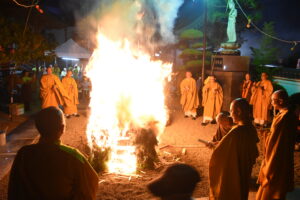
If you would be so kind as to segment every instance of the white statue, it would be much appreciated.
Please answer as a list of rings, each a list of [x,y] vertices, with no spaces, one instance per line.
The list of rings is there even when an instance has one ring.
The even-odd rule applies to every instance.
[[[229,14],[228,20],[227,31],[228,40],[227,42],[231,43],[235,43],[236,41],[236,25],[237,9],[236,10],[235,5],[234,0],[228,0],[228,5],[226,6],[230,9]]]

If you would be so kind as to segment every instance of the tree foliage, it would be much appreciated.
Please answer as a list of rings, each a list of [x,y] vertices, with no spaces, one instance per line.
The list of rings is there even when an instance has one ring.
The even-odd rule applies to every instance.
[[[35,31],[29,27],[24,32],[24,24],[16,23],[17,22],[7,20],[3,18],[0,18],[0,25],[1,29],[0,38],[0,64],[14,64],[18,65],[23,64],[31,64],[37,61],[49,61],[53,59],[54,55],[53,51],[55,46],[55,44],[48,42],[45,37],[41,34]]]
[[[259,48],[255,48],[251,47],[253,58],[253,65],[255,66],[255,70],[257,74],[261,74],[263,72],[267,72],[271,78],[273,73],[278,69],[275,68],[271,68],[265,67],[265,65],[270,64],[274,64],[275,61],[276,63],[278,52],[279,54],[279,50],[274,43],[274,40],[268,36],[267,35],[263,35],[260,46]],[[274,29],[274,22],[264,23],[263,30],[264,32],[271,35],[276,36],[276,33]]]
[[[183,61],[184,65],[183,66],[179,66],[180,69],[185,70],[190,70],[197,73],[201,71],[202,61],[202,56],[203,52],[202,51],[203,43],[199,42],[203,36],[203,34],[201,31],[193,29],[188,29],[181,33],[180,38],[179,44],[178,47],[183,50],[179,56]],[[205,62],[206,66],[210,64],[210,60],[211,52],[206,52],[206,56],[207,60]]]
[[[190,29],[183,31],[180,35],[180,39],[183,40],[194,40],[201,39],[203,37],[203,33],[201,31],[194,29]]]

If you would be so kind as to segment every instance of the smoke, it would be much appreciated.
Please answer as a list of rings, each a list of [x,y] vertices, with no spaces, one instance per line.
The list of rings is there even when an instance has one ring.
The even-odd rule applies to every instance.
[[[178,10],[184,1],[185,0],[171,0],[173,1],[167,0],[153,0],[154,5],[158,16],[158,21],[160,25],[160,33],[162,37],[162,40],[167,43],[174,43],[175,41],[175,37],[173,33],[174,24],[177,17]]]
[[[104,34],[114,40],[127,39],[136,45],[147,49],[151,48],[155,45],[175,43],[176,39],[173,33],[174,26],[178,10],[184,1],[185,0],[102,0],[99,4],[99,1],[86,16],[78,21],[79,32],[86,34],[87,31],[91,32],[95,35],[96,32],[100,30]],[[86,8],[84,5],[82,8]],[[87,11],[83,12],[87,14]]]

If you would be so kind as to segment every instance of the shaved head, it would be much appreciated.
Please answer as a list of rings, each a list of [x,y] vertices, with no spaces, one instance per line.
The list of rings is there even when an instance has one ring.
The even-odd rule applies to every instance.
[[[49,108],[42,109],[37,115],[35,119],[35,123],[36,127],[40,134],[43,138],[55,139],[59,139],[59,138],[64,131],[65,124],[65,120],[63,112],[58,108],[54,107],[47,107]]]
[[[272,106],[276,109],[280,109],[286,107],[287,107],[288,101],[289,101],[289,97],[286,91],[282,90],[279,90],[275,91],[272,95],[271,100]]]
[[[274,92],[273,95],[276,95],[278,99],[279,98],[281,100],[282,100],[287,103],[289,98],[289,97],[286,91],[284,90],[278,90]]]
[[[251,113],[250,110],[250,106],[247,100],[242,98],[237,98],[231,103],[230,108],[230,112],[231,116],[233,119],[235,123],[242,122],[247,123],[251,121],[250,118]]]

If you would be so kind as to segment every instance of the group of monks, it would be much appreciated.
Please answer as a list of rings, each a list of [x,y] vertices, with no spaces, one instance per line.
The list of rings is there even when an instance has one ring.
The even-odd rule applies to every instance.
[[[214,76],[210,76],[204,81],[204,86],[202,90],[202,104],[204,108],[202,125],[205,126],[210,122],[214,124],[215,122],[215,117],[220,113],[223,101],[223,92],[222,88],[219,83],[217,83]],[[197,109],[199,106],[199,101],[198,92],[196,86],[196,81],[192,78],[192,74],[189,70],[186,73],[186,78],[181,82],[180,87],[181,96],[180,103],[182,106],[184,112],[185,118],[192,117],[193,120],[195,120],[197,115]]]
[[[223,91],[220,85],[216,80],[214,76],[209,76],[205,81],[202,90],[202,104],[204,108],[202,125],[204,126],[209,123],[216,124],[215,117],[220,113],[223,101]],[[196,81],[192,78],[192,74],[189,70],[186,73],[186,78],[180,83],[181,98],[180,102],[181,104],[186,118],[191,117],[195,121],[197,113],[196,111],[199,106],[199,99],[198,92],[196,88]]]
[[[235,99],[230,106],[230,112],[221,112],[223,94],[221,86],[216,82],[214,76],[209,76],[205,81],[202,91],[202,104],[204,107],[203,119],[202,126],[215,120],[219,125],[216,133],[211,142],[207,142],[207,146],[213,149],[213,151],[209,165],[210,200],[225,200],[229,199],[240,200],[244,200],[248,199],[249,187],[253,165],[254,165],[259,154],[257,146],[259,139],[254,124],[258,126],[261,125],[265,126],[270,120],[269,111],[272,106],[278,113],[274,115],[270,130],[264,132],[264,156],[258,178],[257,182],[260,186],[256,195],[256,200],[277,200],[284,199],[288,192],[293,190],[294,184],[294,148],[297,126],[297,113],[288,106],[288,95],[284,90],[279,90],[273,93],[273,86],[266,73],[261,73],[261,81],[257,82],[252,82],[249,74],[246,74],[242,87],[242,91],[241,98]],[[191,72],[186,72],[186,78],[181,83],[180,87],[181,91],[181,103],[186,117],[190,116],[195,117],[195,112],[199,104],[197,92],[194,88],[195,82],[191,75]],[[254,123],[251,121],[254,117]]]
[[[253,107],[253,115],[254,121],[256,125],[267,126],[270,119],[269,113],[271,106],[271,97],[273,90],[273,86],[266,73],[261,73],[261,81],[257,82],[251,81],[250,74],[247,73],[244,81],[242,87],[242,92],[241,97],[247,100]],[[223,91],[221,86],[216,80],[215,76],[208,76],[204,83],[202,90],[202,105],[204,109],[203,112],[203,120],[202,125],[204,126],[210,123],[214,124],[217,122],[215,120],[217,115],[221,112],[223,101]],[[181,98],[180,102],[182,106],[186,118],[191,117],[195,120],[197,115],[196,111],[199,106],[199,99],[198,92],[196,88],[196,81],[192,77],[192,73],[188,71],[186,74],[186,78],[180,83]]]
[[[77,112],[77,104],[79,103],[78,98],[78,90],[76,81],[72,77],[72,72],[70,69],[67,73],[65,77],[63,77],[61,82],[58,76],[52,73],[52,68],[50,65],[47,69],[47,74],[43,75],[40,81],[40,94],[42,102],[42,109],[53,106],[58,108],[59,106],[63,106],[63,111],[67,118],[69,118],[72,116],[79,117],[79,114]]]
[[[242,98],[246,98],[253,107],[253,114],[254,122],[256,125],[267,126],[270,120],[270,111],[269,113],[271,106],[271,96],[273,92],[273,86],[270,80],[268,80],[268,76],[266,73],[262,73],[261,76],[261,81],[257,82],[252,82],[250,78],[250,74],[246,74],[245,79],[243,85],[242,94]]]
[[[208,145],[213,151],[209,165],[210,195],[210,199],[231,199],[242,200],[248,198],[249,186],[251,176],[252,168],[256,161],[258,154],[257,144],[259,140],[256,129],[253,125],[250,114],[251,110],[248,101],[242,97],[232,102],[230,108],[230,116],[226,113],[221,113],[217,116],[217,120],[219,127],[216,134]],[[286,92],[282,90],[278,90],[271,95],[271,104],[278,112],[274,117],[269,131],[265,132],[264,147],[264,154],[257,182],[260,186],[256,195],[256,200],[284,200],[287,193],[293,190],[294,186],[294,148],[297,125],[297,116],[300,113],[295,113],[295,110],[288,106],[288,96]]]

